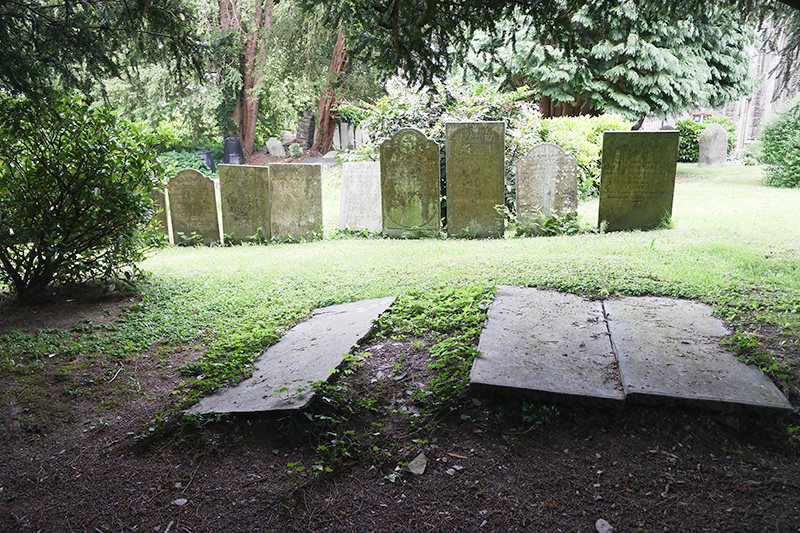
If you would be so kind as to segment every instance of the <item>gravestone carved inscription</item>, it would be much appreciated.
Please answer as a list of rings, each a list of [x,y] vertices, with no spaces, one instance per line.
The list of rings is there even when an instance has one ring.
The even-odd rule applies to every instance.
[[[577,159],[554,143],[541,143],[536,145],[524,156],[515,163],[517,217],[519,222],[528,226],[537,226],[553,216],[562,216],[576,212],[578,200],[577,187]]]
[[[598,222],[608,231],[643,230],[656,228],[672,216],[672,209],[679,138],[678,131],[641,132],[637,131],[608,131],[603,133],[603,148]]]
[[[220,240],[220,231],[217,210],[215,185],[212,179],[193,169],[184,169],[171,179],[168,186],[169,201],[173,232],[175,241],[179,242],[181,233],[187,239],[194,233],[202,236],[203,243],[207,245]]]
[[[446,124],[446,165],[447,233],[452,236],[502,237],[504,232],[504,218],[496,207],[504,205],[504,158],[505,124],[501,121],[489,122],[450,122]]]
[[[380,170],[382,217],[383,232],[392,237],[415,236],[433,236],[439,233],[441,225],[439,145],[419,130],[412,128],[404,128],[395,133],[391,138],[383,142],[380,149]]]
[[[381,189],[380,162],[366,161],[364,162],[345,162],[342,166],[342,182],[340,206],[339,229],[365,229],[374,232],[380,232],[382,228],[381,205]]]
[[[257,239],[269,240],[271,231],[268,174],[268,167],[262,166],[240,165],[226,165],[219,165],[219,174],[223,229],[224,233],[231,236],[234,243]]]
[[[312,240],[322,237],[322,199],[321,164],[304,164],[276,163],[269,165],[269,189],[271,216],[271,237],[281,241],[290,240]]]

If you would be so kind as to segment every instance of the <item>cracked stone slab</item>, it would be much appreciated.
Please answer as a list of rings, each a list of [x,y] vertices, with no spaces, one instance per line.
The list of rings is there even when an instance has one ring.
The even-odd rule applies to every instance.
[[[189,414],[234,413],[297,410],[305,407],[312,401],[315,391],[311,384],[327,380],[332,372],[344,362],[344,355],[369,334],[375,321],[394,301],[396,297],[387,297],[329,306],[315,310],[310,318],[293,327],[274,345],[266,349],[254,362],[256,369],[251,377],[235,386],[227,388],[204,398],[185,412]]]
[[[616,351],[627,401],[642,403],[679,403],[714,408],[734,406],[765,409],[792,410],[791,405],[770,379],[763,375],[757,367],[746,364],[720,346],[720,341],[731,334],[719,319],[712,316],[710,307],[697,302],[659,297],[629,297],[621,299],[604,301],[604,305],[612,341]]]
[[[588,301],[576,295],[528,288],[500,286],[488,312],[488,318],[477,349],[481,352],[475,359],[470,376],[470,385],[501,390],[511,390],[554,399],[587,401],[591,403],[622,403],[624,395],[603,314],[602,305],[599,301]]]

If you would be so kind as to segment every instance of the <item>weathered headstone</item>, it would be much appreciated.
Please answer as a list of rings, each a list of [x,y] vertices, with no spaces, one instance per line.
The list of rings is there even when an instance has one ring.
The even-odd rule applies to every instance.
[[[380,150],[380,179],[383,233],[393,237],[435,235],[441,230],[439,146],[436,142],[427,138],[423,132],[413,128],[404,128],[395,133],[391,138],[382,143]]]
[[[285,149],[280,141],[274,138],[270,138],[266,143],[266,147],[270,155],[274,157],[286,157]]]
[[[342,166],[342,181],[340,207],[339,228],[364,229],[375,232],[380,232],[382,228],[381,203],[381,185],[380,166],[379,162],[366,161],[368,162],[345,162]]]
[[[504,204],[504,156],[505,124],[501,120],[490,122],[450,122],[446,124],[446,160],[447,234],[453,236],[502,237],[504,232],[504,217],[496,208]]]
[[[726,163],[727,157],[728,133],[719,123],[712,123],[699,135],[699,148],[698,163],[700,167],[710,167],[721,166]]]
[[[619,231],[639,229],[646,230],[656,228],[672,215],[672,209],[679,136],[678,131],[641,132],[637,131],[608,131],[603,133],[603,148],[598,222],[608,231]]]
[[[231,236],[234,243],[250,240],[262,239],[269,240],[271,228],[270,215],[269,190],[269,179],[268,168],[264,166],[238,165],[220,165],[219,170],[221,205],[224,233]]]
[[[554,143],[541,143],[536,145],[524,156],[515,163],[517,218],[521,224],[535,227],[554,216],[562,216],[576,212],[578,203],[577,184],[577,159]]]
[[[322,236],[322,199],[321,164],[302,164],[276,163],[269,165],[269,187],[271,215],[271,234],[273,239],[282,240],[311,240]]]
[[[208,245],[219,240],[219,225],[216,202],[215,187],[213,180],[194,169],[183,169],[170,180],[168,189],[172,227],[175,241],[179,243],[181,234],[188,238],[194,233],[202,236],[203,243]]]
[[[166,190],[162,185],[160,187],[153,190],[152,196],[154,204],[154,214],[153,218],[157,225],[160,232],[169,235],[169,231],[167,219]]]
[[[307,150],[311,147],[314,135],[315,124],[314,117],[309,111],[306,111],[298,121],[296,141],[300,146],[302,148]]]

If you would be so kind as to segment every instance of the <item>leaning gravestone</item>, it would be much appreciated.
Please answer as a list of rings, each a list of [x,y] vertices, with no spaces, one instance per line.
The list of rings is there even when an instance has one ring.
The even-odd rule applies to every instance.
[[[447,234],[453,236],[502,237],[504,230],[504,218],[495,206],[504,206],[504,156],[505,124],[501,121],[490,122],[450,122],[446,124],[446,160]]]
[[[321,164],[302,164],[276,163],[269,165],[269,189],[271,212],[271,237],[280,241],[293,240],[311,240],[322,236],[322,201]]]
[[[727,157],[728,133],[719,123],[713,123],[706,128],[699,136],[699,151],[698,162],[700,167],[710,167],[721,166],[726,163]]]
[[[637,131],[606,131],[603,135],[603,145],[598,223],[608,231],[643,230],[656,228],[671,216],[679,138],[678,131],[641,132]]]
[[[536,145],[523,157],[515,162],[517,217],[519,222],[528,226],[537,226],[553,216],[563,216],[577,211],[578,198],[577,189],[577,159],[554,143],[541,143]]]
[[[285,149],[280,141],[274,138],[270,138],[266,143],[266,147],[270,155],[274,157],[286,157]]]
[[[194,169],[183,169],[169,181],[168,191],[173,234],[176,242],[180,242],[180,233],[188,238],[194,233],[202,236],[203,243],[207,245],[219,241],[220,233],[216,201],[215,186],[213,180]]]
[[[223,165],[219,165],[219,173],[223,228],[224,233],[230,236],[234,243],[257,239],[270,240],[270,226],[269,179],[268,168],[263,166],[237,165]]]
[[[380,232],[382,228],[381,203],[381,187],[380,162],[366,161],[368,162],[345,162],[342,166],[342,182],[340,206],[339,229],[364,229],[374,232]]]
[[[414,128],[404,128],[382,143],[380,149],[380,178],[383,232],[392,237],[435,235],[440,231],[441,221],[440,198],[440,176],[439,147],[436,142],[426,137],[424,133]]]

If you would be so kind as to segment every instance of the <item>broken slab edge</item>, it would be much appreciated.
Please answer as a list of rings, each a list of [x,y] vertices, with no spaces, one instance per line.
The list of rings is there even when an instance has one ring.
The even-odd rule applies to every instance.
[[[787,401],[780,403],[756,403],[705,397],[684,397],[654,393],[646,393],[630,391],[626,394],[625,402],[634,405],[697,408],[722,413],[775,414],[791,414],[797,410]]]
[[[624,407],[625,401],[620,390],[619,395],[599,396],[589,396],[579,394],[511,387],[493,384],[470,381],[470,390],[476,392],[486,392],[500,396],[531,399],[548,403],[576,405],[620,409]]]

